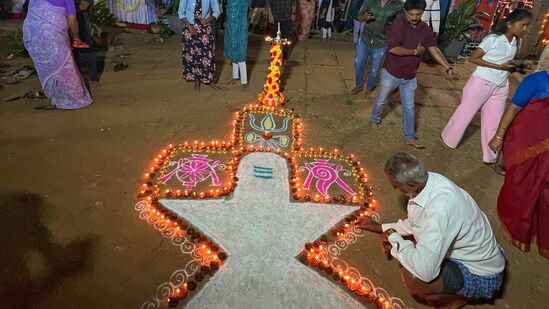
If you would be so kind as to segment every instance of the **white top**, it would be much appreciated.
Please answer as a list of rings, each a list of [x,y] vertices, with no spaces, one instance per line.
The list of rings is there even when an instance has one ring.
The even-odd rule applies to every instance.
[[[382,225],[383,232],[392,227],[399,233],[390,234],[389,239],[392,245],[391,254],[410,272],[423,281],[430,282],[438,276],[443,259],[449,259],[463,263],[473,274],[484,276],[499,274],[504,270],[505,260],[499,249],[488,219],[468,193],[440,174],[429,172],[427,184],[415,198],[409,200],[407,208],[408,218],[394,223]],[[405,240],[402,236],[413,235],[417,243]]]
[[[481,48],[485,54],[482,58],[485,61],[500,65],[508,62],[514,59],[517,49],[517,41],[514,37],[510,43],[505,35],[498,35],[494,34],[488,36],[479,44],[478,48]],[[477,66],[476,70],[475,70],[472,75],[490,82],[495,85],[501,87],[507,85],[508,79],[508,72],[506,71],[494,69],[482,66]]]

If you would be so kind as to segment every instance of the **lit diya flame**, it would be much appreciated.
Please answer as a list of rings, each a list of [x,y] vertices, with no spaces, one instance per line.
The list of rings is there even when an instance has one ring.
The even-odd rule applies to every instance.
[[[268,140],[272,138],[272,134],[270,132],[266,131],[262,134],[262,135],[265,140]]]

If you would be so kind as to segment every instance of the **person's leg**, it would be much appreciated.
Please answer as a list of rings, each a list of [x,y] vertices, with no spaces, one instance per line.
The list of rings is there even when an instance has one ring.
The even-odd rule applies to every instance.
[[[261,13],[259,8],[253,8],[253,10],[251,16],[251,31],[253,32],[259,23],[260,19],[260,15]]]
[[[440,4],[439,0],[433,0],[431,15],[431,21],[433,32],[439,34],[440,22]]]
[[[364,83],[363,77],[365,68],[366,62],[368,58],[370,50],[365,42],[360,39],[356,46],[355,65],[354,63],[355,75],[355,88],[351,92],[351,94],[355,94],[361,91]]]
[[[87,65],[88,69],[88,73],[90,80],[95,82],[99,81],[99,79],[97,69],[97,59],[95,51],[91,50],[87,50],[83,52],[83,56]]]
[[[405,80],[400,83],[400,92],[402,107],[402,122],[406,141],[412,141],[416,140],[415,123],[415,92],[417,88],[417,80],[418,79],[414,78],[409,80]]]
[[[371,62],[368,79],[366,87],[366,91],[370,92],[374,89],[378,74],[387,49],[387,46],[382,48],[370,49],[371,58]]]
[[[495,88],[493,92],[481,109],[481,142],[483,154],[483,161],[486,163],[495,163],[497,159],[497,153],[494,153],[488,146],[489,142],[494,136],[497,130],[500,121],[505,109],[506,99],[507,101],[509,87],[508,86],[501,87],[493,87]]]
[[[291,19],[286,21],[280,21],[281,33],[282,38],[287,39],[289,39],[290,34],[291,34],[292,23]],[[287,60],[289,56],[289,54],[288,45],[284,45],[283,48],[283,60]],[[275,20],[275,25],[277,25],[276,21]]]
[[[234,62],[232,62],[232,76],[233,80],[239,79],[239,68],[238,63]]]
[[[401,277],[404,284],[408,291],[425,302],[432,306],[443,306],[446,308],[460,308],[469,302],[469,299],[457,294],[464,285],[464,278],[458,266],[453,262],[445,259],[442,263],[439,276],[430,282],[425,282],[419,279],[403,267],[401,269]]]
[[[461,102],[441,133],[442,140],[449,148],[456,148],[462,138],[467,127],[476,113],[482,106],[490,96],[493,90],[492,84],[479,78],[472,76],[463,89],[463,92]]]
[[[400,79],[393,76],[386,70],[382,68],[381,75],[380,90],[370,116],[370,122],[377,124],[381,123],[381,118],[383,111],[384,106],[388,97],[392,92],[392,91],[398,87],[400,83]]]
[[[358,44],[360,39],[360,37],[364,23],[357,20],[354,20],[353,23],[353,42],[356,44]]]
[[[328,39],[329,38],[333,37],[332,36],[331,30],[332,30],[330,26],[327,30]]]
[[[248,84],[247,73],[247,69],[245,60],[241,62],[238,62],[238,68],[240,75],[241,84],[244,85]]]
[[[322,35],[323,39],[327,39],[327,29],[323,27],[321,28],[322,30]]]

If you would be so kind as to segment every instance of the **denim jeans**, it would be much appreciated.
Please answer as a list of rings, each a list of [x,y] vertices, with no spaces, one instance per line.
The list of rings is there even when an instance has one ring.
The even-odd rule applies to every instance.
[[[366,63],[371,55],[371,63],[366,86],[366,91],[372,91],[375,85],[378,73],[385,55],[387,47],[379,48],[369,48],[367,44],[360,38],[356,47],[355,70],[356,86],[360,85],[363,81],[363,75]]]
[[[399,87],[402,104],[402,110],[403,125],[405,136],[405,140],[407,141],[416,139],[415,128],[415,118],[414,103],[415,91],[417,87],[417,82],[415,76],[413,79],[407,80],[402,78],[398,78],[390,74],[386,69],[381,69],[381,75],[380,90],[375,102],[372,112],[370,116],[370,122],[378,124],[381,122],[381,118],[384,106],[389,95],[398,87]]]
[[[361,22],[357,20],[354,20],[353,29],[353,41],[356,45],[360,40],[360,38],[365,22]]]

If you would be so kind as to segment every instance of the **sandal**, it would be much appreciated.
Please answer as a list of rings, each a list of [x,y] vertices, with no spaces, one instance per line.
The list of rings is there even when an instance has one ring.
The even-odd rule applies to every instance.
[[[405,141],[405,144],[413,147],[417,149],[425,149],[426,147],[418,142],[416,138],[415,140],[411,140]]]
[[[2,78],[5,84],[10,85],[11,85],[15,84],[19,82],[19,79],[16,78],[11,76],[7,76]]]
[[[27,79],[28,77],[32,75],[35,71],[33,68],[28,68],[26,67],[21,69],[11,76],[19,80]]]
[[[128,69],[128,65],[124,63],[114,61],[113,63],[114,65],[113,69],[115,73],[116,72],[126,69],[127,67]]]
[[[33,92],[27,91],[16,94],[2,98],[4,102],[8,102],[13,101],[18,99],[23,98],[27,96]]]
[[[39,110],[57,110],[57,108],[53,105],[37,105],[39,106],[35,106],[32,108]]]
[[[27,93],[26,97],[34,99],[40,99],[47,98],[45,94],[40,90],[41,91],[29,92]]]
[[[90,45],[84,42],[78,40],[74,40],[72,46],[73,48],[80,49],[89,49],[90,47]]]

